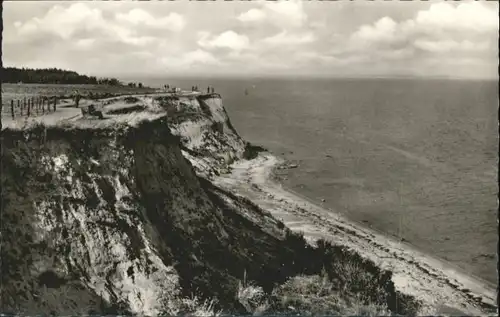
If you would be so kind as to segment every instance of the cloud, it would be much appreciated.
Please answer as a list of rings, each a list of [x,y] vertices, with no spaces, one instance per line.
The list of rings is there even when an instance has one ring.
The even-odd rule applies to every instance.
[[[70,41],[82,33],[91,33],[96,39],[118,39],[125,43],[133,45],[148,45],[154,40],[153,36],[137,34],[142,29],[152,28],[167,31],[181,31],[185,26],[184,17],[176,13],[171,13],[167,16],[162,18],[156,18],[147,12],[141,9],[135,8],[125,13],[117,13],[114,20],[111,18],[105,19],[102,10],[96,7],[92,7],[86,3],[75,3],[66,7],[59,5],[54,6],[42,17],[35,17],[25,22],[16,21],[14,25],[20,36],[28,37],[32,36],[36,37],[41,32],[52,34],[59,37],[63,40]]]
[[[106,23],[100,10],[95,8],[89,8],[86,4],[80,3],[75,3],[66,8],[58,4],[48,11],[46,15],[40,18],[35,17],[24,23],[18,21],[14,24],[20,35],[27,36],[36,35],[37,32],[44,31],[55,34],[64,39],[69,39],[76,29],[80,28],[84,25],[85,28],[95,30],[104,28]]]
[[[175,36],[186,27],[187,23],[182,15],[171,11],[159,18],[142,8],[128,8],[124,6],[105,6],[99,3],[82,2],[84,3],[57,4],[50,7],[45,11],[24,19],[16,18],[4,34],[4,61],[8,61],[23,65],[37,65],[45,63],[49,66],[65,67],[73,63],[72,69],[100,74],[107,71],[118,72],[126,65],[126,69],[132,71],[151,71],[158,69],[159,61],[167,54],[176,54],[175,50],[183,50],[182,42],[178,44]],[[192,53],[187,55],[185,64],[203,60],[203,56],[198,53]],[[29,47],[26,52],[22,54],[23,48]]]
[[[178,32],[184,29],[186,22],[183,16],[177,13],[171,13],[167,16],[162,18],[156,18],[154,17],[146,11],[138,8],[134,8],[125,14],[118,13],[116,16],[117,21],[122,22],[129,23],[135,26],[142,25],[140,26],[145,26]]]
[[[264,21],[269,24],[272,24],[282,29],[302,27],[307,20],[307,16],[304,10],[302,1],[298,0],[292,0],[286,1],[280,0],[282,1],[267,1],[261,4],[261,8],[253,8],[239,15],[237,19],[242,22],[249,23],[259,23]]]
[[[186,63],[191,64],[195,63],[210,64],[217,64],[218,62],[216,58],[210,53],[202,50],[196,50],[185,54],[184,59]]]
[[[397,23],[389,17],[384,17],[370,25],[362,25],[351,37],[351,45],[366,49],[392,50],[406,47],[418,51],[434,53],[447,53],[453,51],[459,52],[482,51],[490,50],[496,47],[496,41],[498,30],[498,18],[496,13],[478,2],[461,3],[457,6],[447,3],[433,3],[428,10],[419,11],[414,18]]]
[[[294,0],[286,1],[267,2],[265,7],[268,11],[272,13],[270,18],[274,18],[276,22],[280,24],[294,26],[301,26],[307,21],[307,16],[304,11],[302,1]]]
[[[303,2],[294,0],[290,1],[272,1],[260,2],[257,7],[252,8],[238,15],[236,19],[240,22],[241,28],[252,36],[252,45],[245,41],[245,47],[249,53],[245,54],[238,52],[232,52],[227,56],[235,60],[239,60],[244,64],[253,63],[255,68],[270,70],[271,69],[290,69],[297,66],[292,56],[294,50],[302,50],[304,46],[314,43],[317,39],[311,27],[307,22],[308,18],[305,12]]]
[[[420,11],[414,20],[415,25],[429,30],[436,29],[446,29],[450,31],[460,32],[462,30],[480,32],[487,32],[493,30],[498,30],[498,12],[491,10],[479,2],[460,3],[457,7],[447,3],[437,3],[432,5],[429,10]]]
[[[202,66],[206,67],[209,66],[214,66],[221,65],[221,63],[212,53],[199,49],[192,51],[180,55],[164,57],[160,61],[164,67],[168,70],[179,71],[187,71],[193,67]]]
[[[295,73],[354,74],[395,74],[399,72],[418,72],[424,74],[446,73],[452,75],[459,72],[479,76],[497,75],[498,3],[474,2],[437,2],[399,5],[392,3],[374,5],[353,3],[334,3],[298,1],[266,1],[241,3],[236,7],[224,2],[205,3],[173,2],[154,3],[132,2],[48,2],[30,3],[10,1],[4,4],[3,57],[4,63],[18,66],[39,65],[66,67],[95,74],[140,73],[158,74],[165,70],[178,74],[251,72],[255,74]]]
[[[243,22],[257,22],[262,20],[265,19],[266,15],[264,11],[262,10],[253,8],[248,11],[241,14],[237,17],[237,19]]]
[[[80,48],[86,49],[91,48],[94,43],[95,43],[95,39],[81,39],[77,41],[76,46]]]
[[[281,45],[279,46],[288,45],[297,45],[314,42],[316,39],[313,33],[297,34],[288,33],[287,31],[283,31],[273,36],[262,39],[264,43],[275,45]]]
[[[467,40],[460,41],[448,40],[442,40],[436,41],[421,39],[417,39],[413,44],[413,46],[421,50],[429,52],[440,53],[448,53],[454,51],[470,52],[479,51],[484,51],[489,49],[490,45],[487,41],[479,42],[474,43],[474,42]]]
[[[216,36],[210,36],[210,34],[206,32],[200,32],[200,38],[197,43],[202,47],[207,49],[220,48],[225,48],[238,51],[244,49],[248,47],[250,42],[249,38],[245,35],[241,35],[231,30],[222,33]]]
[[[354,41],[363,42],[390,42],[395,41],[398,35],[397,33],[398,24],[393,20],[389,17],[384,17],[379,20],[373,25],[364,25],[360,27],[358,31],[354,33],[352,37]]]

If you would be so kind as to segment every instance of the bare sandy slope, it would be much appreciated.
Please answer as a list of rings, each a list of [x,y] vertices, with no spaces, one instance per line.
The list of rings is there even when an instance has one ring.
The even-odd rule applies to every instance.
[[[155,93],[143,95],[145,94],[124,95],[102,99],[97,101],[85,99],[81,99],[79,108],[74,107],[74,101],[70,99],[63,99],[59,100],[56,111],[43,114],[38,114],[34,113],[29,117],[19,115],[14,119],[6,113],[2,113],[2,129],[25,129],[32,125],[41,124],[48,126],[66,125],[83,128],[102,128],[115,125],[121,123],[125,123],[129,125],[133,125],[144,120],[153,120],[166,114],[165,110],[160,108],[153,101],[154,97],[168,96],[172,96],[172,93]],[[116,115],[107,114],[107,111],[130,108],[136,105],[128,103],[124,99],[128,97],[132,97],[137,99],[139,104],[145,107],[143,111],[134,112]],[[82,115],[81,108],[91,104],[95,104],[104,114],[104,119],[100,120],[96,118],[86,117]],[[183,92],[175,95],[185,97],[199,95],[202,93],[196,92]]]
[[[355,250],[384,268],[389,269],[394,273],[393,280],[398,290],[422,300],[426,304],[422,314],[490,314],[495,311],[496,301],[496,290],[484,282],[464,274],[449,264],[418,251],[411,246],[364,227],[345,218],[331,210],[320,207],[304,197],[283,188],[271,179],[273,168],[283,162],[275,157],[267,154],[250,161],[239,161],[234,164],[231,174],[222,175],[214,181],[217,185],[247,197],[281,220],[293,230],[303,232],[305,237],[313,241],[318,238],[324,238]]]

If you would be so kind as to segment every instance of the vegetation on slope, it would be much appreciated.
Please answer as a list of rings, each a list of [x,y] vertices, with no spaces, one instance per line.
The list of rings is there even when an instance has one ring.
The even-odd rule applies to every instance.
[[[250,142],[246,142],[245,145],[244,153],[243,154],[243,158],[249,160],[253,159],[257,157],[259,153],[266,152],[268,150],[258,145],[251,144]]]
[[[221,190],[205,179],[197,177],[190,163],[181,155],[179,138],[170,134],[166,120],[144,123],[137,127],[112,130],[67,130],[40,126],[28,131],[2,131],[2,230],[1,311],[10,312],[73,314],[80,312],[112,314],[130,313],[127,303],[112,297],[109,303],[87,286],[91,264],[84,236],[77,225],[69,228],[62,226],[63,209],[84,208],[87,213],[101,213],[107,220],[100,223],[88,223],[88,230],[94,227],[114,226],[110,230],[126,238],[128,253],[133,259],[138,257],[145,244],[137,230],[138,224],[144,227],[148,238],[157,250],[164,265],[172,265],[179,275],[182,297],[196,297],[181,308],[193,311],[193,305],[233,313],[252,313],[260,311],[270,313],[345,313],[345,307],[373,307],[403,314],[415,314],[418,305],[414,300],[395,291],[390,272],[382,271],[373,263],[348,250],[319,241],[317,248],[309,245],[302,236],[293,233],[247,199]],[[61,202],[53,206],[53,235],[35,241],[33,224],[37,221],[36,201]],[[73,181],[58,180],[50,171],[41,168],[43,158],[61,155],[68,155]],[[124,211],[114,208],[117,189],[110,180],[117,176],[132,194],[127,197],[131,208]],[[81,183],[85,199],[60,194],[66,190],[72,191],[75,178]],[[70,269],[64,275],[50,266],[62,261]],[[42,275],[56,274],[58,283],[48,285]],[[40,262],[48,266],[42,274],[35,273]],[[84,256],[74,259],[75,248],[82,248]],[[324,289],[316,290],[318,278],[325,280]],[[132,225],[121,220],[124,213],[136,223]],[[338,298],[335,305],[327,304],[332,298]],[[112,143],[120,152],[110,151]],[[107,284],[113,282],[106,276]]]

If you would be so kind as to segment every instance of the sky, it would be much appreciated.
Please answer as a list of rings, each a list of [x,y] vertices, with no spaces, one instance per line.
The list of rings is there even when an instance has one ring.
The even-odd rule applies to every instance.
[[[4,66],[31,67],[36,68],[57,67],[97,76],[133,77],[198,76],[315,76],[350,77],[397,77],[401,76],[471,78],[498,78],[498,2],[494,1],[403,1],[276,1],[179,1],[163,2],[113,1],[8,1],[3,3],[3,37],[2,46]]]

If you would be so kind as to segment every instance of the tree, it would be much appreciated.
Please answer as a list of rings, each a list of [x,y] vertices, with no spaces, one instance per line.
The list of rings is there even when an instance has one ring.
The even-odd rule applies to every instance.
[[[39,69],[7,67],[2,69],[1,73],[2,77],[2,82],[7,83],[16,83],[20,82],[25,83],[35,83],[58,84],[92,84],[121,85],[121,84],[116,78],[102,78],[98,79],[94,76],[90,76],[82,75],[72,71],[58,69],[56,68]]]

